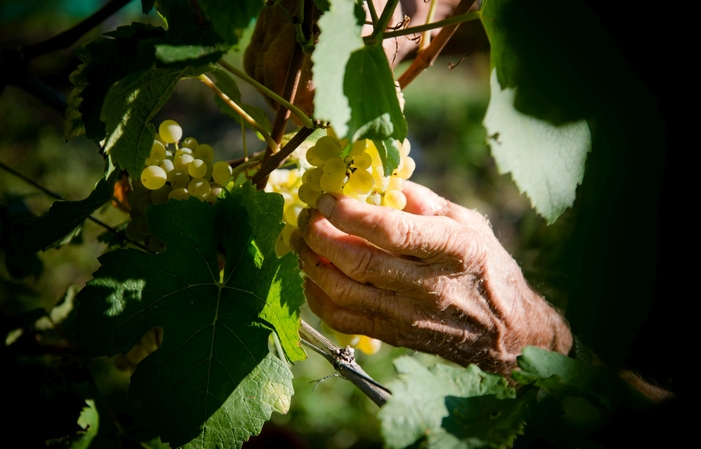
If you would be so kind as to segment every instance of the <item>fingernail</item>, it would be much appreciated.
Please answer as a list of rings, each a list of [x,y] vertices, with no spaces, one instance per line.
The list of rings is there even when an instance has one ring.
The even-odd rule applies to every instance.
[[[306,208],[299,212],[299,214],[297,220],[298,229],[299,229],[301,233],[304,233],[307,226],[310,218],[311,216],[311,209],[307,208]]]
[[[294,230],[290,237],[290,244],[291,248],[297,252],[301,245],[302,245],[303,239],[301,232],[298,230]]]
[[[336,201],[337,201],[335,197],[329,194],[324,194],[317,199],[317,209],[327,218],[331,216],[336,206]]]

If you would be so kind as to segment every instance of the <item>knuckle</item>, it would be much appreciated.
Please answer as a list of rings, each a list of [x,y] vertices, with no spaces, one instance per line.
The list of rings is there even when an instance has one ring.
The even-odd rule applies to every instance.
[[[352,278],[360,282],[366,282],[368,278],[375,270],[375,256],[371,250],[363,250],[352,262],[349,268],[347,275]]]
[[[486,265],[488,254],[488,249],[484,240],[476,232],[466,231],[452,234],[446,241],[446,254],[455,266],[456,270],[463,272],[481,272]]]

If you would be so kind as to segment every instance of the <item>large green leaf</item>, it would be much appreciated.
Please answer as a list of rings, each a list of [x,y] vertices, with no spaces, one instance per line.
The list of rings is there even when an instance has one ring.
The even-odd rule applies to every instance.
[[[511,173],[513,178],[519,189],[529,197],[534,208],[551,224],[574,202],[577,187],[583,179],[586,157],[591,147],[591,136],[587,123],[583,120],[557,126],[518,111],[514,106],[515,89],[501,87],[496,75],[497,71],[493,69],[491,77],[491,98],[484,121],[493,156],[501,173]]]
[[[243,29],[247,28],[252,20],[257,16],[264,3],[262,0],[199,0],[198,3],[207,18],[212,24],[215,31],[227,42],[233,45],[237,43]]]
[[[402,142],[407,134],[407,126],[405,118],[400,107],[393,76],[386,56],[381,46],[371,45],[362,48],[353,52],[346,66],[343,87],[345,95],[348,99],[351,110],[351,117],[348,127],[347,137],[354,141],[364,138],[375,140],[384,140],[391,137]]]
[[[179,68],[175,67],[153,68],[131,74],[115,83],[110,89],[104,101],[101,118],[107,125],[107,136],[104,147],[115,165],[127,170],[132,178],[138,178],[145,165],[145,161],[149,156],[156,131],[154,125],[149,122],[169,98],[177,82],[183,77],[199,75],[207,71],[208,66]]]
[[[108,180],[101,179],[87,198],[79,201],[55,201],[45,215],[16,221],[13,225],[11,231],[12,248],[19,253],[34,253],[38,251],[42,251],[68,243],[72,238],[80,232],[83,222],[96,210],[105,204],[111,197],[110,187],[112,183]]]
[[[624,405],[637,409],[644,409],[652,407],[653,403],[624,382],[612,371],[606,368],[595,366],[560,354],[535,347],[530,346],[523,349],[523,354],[517,358],[520,370],[514,371],[513,378],[522,384],[534,384],[552,393],[560,395],[581,396],[589,399],[609,410],[613,410],[619,406]]]
[[[428,445],[436,445],[446,437],[441,427],[443,418],[450,415],[446,403],[446,396],[471,397],[487,395],[494,395],[501,400],[514,397],[515,393],[503,377],[483,372],[475,365],[464,368],[441,365],[425,368],[411,357],[402,357],[394,361],[395,367],[400,375],[398,380],[388,386],[393,394],[377,415],[381,421],[381,431],[387,446],[391,448],[402,448],[426,437]]]
[[[116,250],[100,257],[101,267],[77,297],[80,303],[76,320],[84,353],[90,357],[128,352],[151,327],[160,326],[164,333],[162,347],[139,364],[132,378],[130,396],[140,401],[147,415],[153,417],[164,441],[176,446],[189,443],[194,447],[211,447],[223,440],[237,446],[259,430],[272,410],[285,411],[291,391],[289,370],[283,362],[268,357],[268,340],[271,330],[275,331],[287,356],[293,361],[305,358],[297,332],[299,325],[299,307],[304,301],[295,255],[276,258],[273,244],[283,225],[281,220],[283,200],[279,195],[256,191],[249,183],[232,190],[212,206],[192,198],[149,207],[146,212],[150,231],[167,245],[165,253],[153,254],[132,250]],[[220,272],[218,258],[223,252],[226,262]]]
[[[351,107],[344,91],[344,80],[346,72],[346,66],[353,52],[363,47],[363,41],[360,34],[361,28],[354,15],[355,4],[354,0],[331,0],[329,9],[318,21],[320,32],[319,38],[312,55],[313,67],[313,82],[315,87],[314,106],[314,114],[317,119],[329,121],[338,136],[346,136],[349,130],[348,123],[351,118]]]

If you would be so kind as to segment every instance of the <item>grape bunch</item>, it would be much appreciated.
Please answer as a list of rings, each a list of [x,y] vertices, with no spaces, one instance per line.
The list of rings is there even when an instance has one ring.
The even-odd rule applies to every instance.
[[[135,241],[144,241],[147,248],[157,253],[164,249],[164,245],[149,233],[144,210],[150,205],[163,203],[171,199],[184,200],[192,196],[213,205],[224,186],[232,180],[232,169],[227,161],[214,162],[214,149],[209,144],[200,144],[193,136],[181,140],[183,133],[182,127],[174,120],[165,120],[160,125],[144,168],[140,174],[139,179],[132,179],[132,189],[127,198],[131,208],[130,212],[131,220],[125,230],[127,237]]]
[[[409,156],[410,146],[407,139],[399,147],[401,159],[397,168],[390,176],[385,176],[382,162],[377,149],[371,140],[361,140],[354,143],[348,156],[342,158],[343,142],[331,135],[321,137],[306,153],[306,161],[314,167],[304,173],[303,183],[299,188],[298,197],[311,207],[315,207],[317,198],[324,193],[340,193],[374,205],[385,206],[401,210],[406,206],[406,198],[402,192],[404,181],[412,175],[415,168],[415,161]]]
[[[278,169],[272,172],[266,185],[265,190],[269,192],[275,192],[281,194],[284,200],[283,219],[285,226],[277,239],[275,247],[276,253],[278,257],[282,257],[291,251],[289,240],[292,233],[297,227],[297,218],[301,210],[306,207],[305,203],[301,201],[298,195],[298,189],[302,181],[301,177],[304,167],[292,169]]]

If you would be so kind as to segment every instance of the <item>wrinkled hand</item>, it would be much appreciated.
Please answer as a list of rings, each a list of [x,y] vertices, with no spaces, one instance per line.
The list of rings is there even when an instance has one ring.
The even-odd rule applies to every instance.
[[[407,182],[404,189],[408,202],[404,212],[370,205],[342,195],[323,195],[317,200],[318,211],[305,210],[300,214],[299,229],[292,237],[291,244],[299,256],[302,268],[306,274],[305,292],[310,308],[332,328],[347,334],[364,334],[390,344],[436,354],[462,365],[475,363],[485,370],[507,374],[516,366],[516,357],[527,344],[567,354],[572,344],[572,337],[562,317],[528,286],[519,267],[497,240],[488,222],[478,213],[453,204],[418,184]]]

